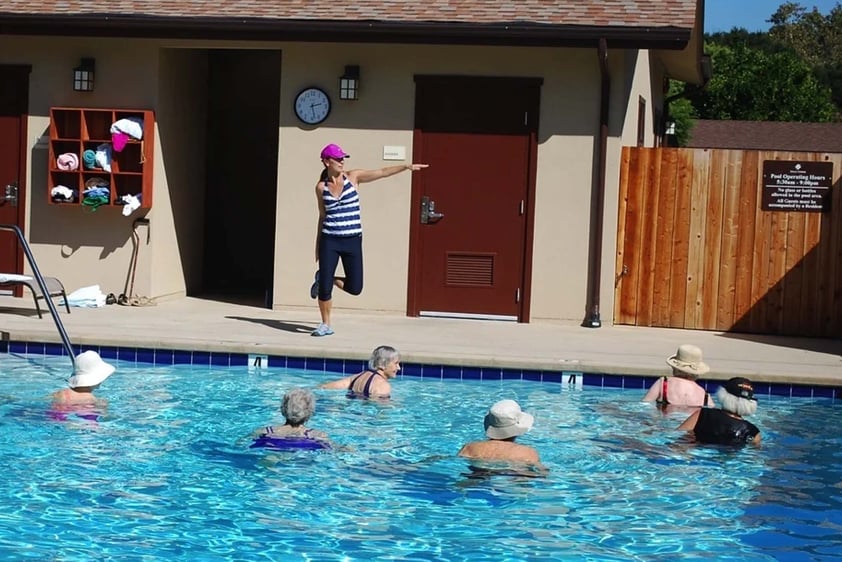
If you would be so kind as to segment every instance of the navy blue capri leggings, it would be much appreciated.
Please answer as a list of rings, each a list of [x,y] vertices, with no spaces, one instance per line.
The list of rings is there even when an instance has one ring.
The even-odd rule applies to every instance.
[[[327,301],[332,299],[333,281],[338,263],[341,258],[345,275],[343,291],[353,295],[358,295],[362,292],[363,284],[363,270],[362,235],[346,236],[335,236],[322,233],[320,237],[319,250],[319,291],[318,298],[322,301]]]

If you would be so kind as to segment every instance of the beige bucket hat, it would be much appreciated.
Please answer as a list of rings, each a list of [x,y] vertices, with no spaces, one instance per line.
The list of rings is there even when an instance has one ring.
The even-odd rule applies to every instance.
[[[677,352],[665,361],[668,365],[682,372],[695,376],[701,376],[711,371],[708,365],[702,361],[702,352],[700,348],[691,344],[681,344],[678,349]]]

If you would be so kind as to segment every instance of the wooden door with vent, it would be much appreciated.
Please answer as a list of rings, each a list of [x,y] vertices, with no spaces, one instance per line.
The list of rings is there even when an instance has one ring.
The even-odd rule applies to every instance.
[[[413,208],[411,217],[408,315],[472,317],[528,321],[529,262],[531,258],[532,208],[540,81],[528,79],[458,77],[418,77],[413,161],[430,164],[429,168],[413,175]]]

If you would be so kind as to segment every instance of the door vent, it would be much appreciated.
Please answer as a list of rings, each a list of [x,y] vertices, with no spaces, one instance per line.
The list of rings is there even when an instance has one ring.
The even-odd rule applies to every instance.
[[[446,286],[454,286],[493,287],[494,260],[495,254],[481,254],[447,253]]]

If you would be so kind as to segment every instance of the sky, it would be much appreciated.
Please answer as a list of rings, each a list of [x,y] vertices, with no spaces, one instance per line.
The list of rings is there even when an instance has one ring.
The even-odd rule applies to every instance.
[[[786,0],[705,0],[705,25],[704,29],[706,33],[714,33],[720,31],[729,31],[734,27],[742,27],[751,32],[758,31],[767,31],[770,25],[767,21]],[[811,11],[814,6],[823,14],[827,14],[841,0],[793,0]]]

